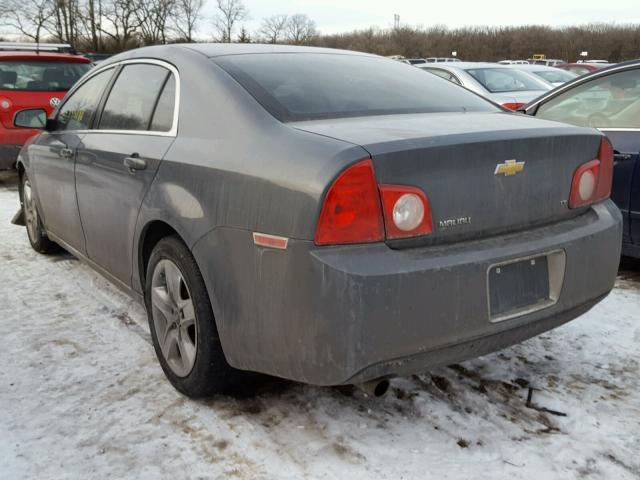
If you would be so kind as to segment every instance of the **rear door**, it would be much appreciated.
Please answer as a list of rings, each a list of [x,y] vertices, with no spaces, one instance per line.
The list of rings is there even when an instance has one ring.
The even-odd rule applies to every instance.
[[[63,240],[70,246],[82,253],[86,251],[76,198],[74,171],[76,151],[91,124],[102,95],[115,69],[108,69],[90,78],[71,94],[57,113],[55,130],[43,133],[29,148],[31,179],[35,187],[40,210],[47,230]]]
[[[106,99],[101,113],[94,123],[94,128],[83,138],[82,145],[78,150],[76,169],[76,186],[79,210],[86,241],[88,257],[115,277],[128,285],[131,279],[132,257],[132,241],[138,213],[144,196],[155,175],[160,161],[175,138],[177,126],[177,71],[169,65],[154,61],[125,62],[121,67]]]

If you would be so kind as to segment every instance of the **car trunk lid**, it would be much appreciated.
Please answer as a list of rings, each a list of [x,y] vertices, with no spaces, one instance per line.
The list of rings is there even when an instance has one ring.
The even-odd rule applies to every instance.
[[[579,213],[567,207],[573,174],[578,165],[597,157],[601,136],[595,131],[535,119],[517,114],[431,114],[384,116],[293,123],[296,128],[360,145],[372,155],[378,183],[417,186],[425,192],[431,205],[434,228],[431,234],[411,239],[388,241],[390,245],[398,247],[445,243],[513,232],[571,217]]]

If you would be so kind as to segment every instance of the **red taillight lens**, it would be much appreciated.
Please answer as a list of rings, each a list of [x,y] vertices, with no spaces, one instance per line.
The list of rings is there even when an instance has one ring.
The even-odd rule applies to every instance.
[[[506,108],[514,111],[519,109],[525,106],[525,104],[523,103],[505,103],[501,105]]]
[[[400,185],[380,185],[379,189],[381,194],[385,224],[386,238],[389,239],[418,236],[432,232],[432,216],[429,202],[423,191],[418,188]]]
[[[600,144],[598,158],[585,163],[577,168],[574,174],[572,181],[571,191],[568,204],[569,208],[576,208],[595,203],[604,200],[610,196],[612,183],[613,171],[613,149],[609,140],[603,137]]]
[[[326,195],[319,219],[315,239],[316,245],[360,243],[374,242],[384,240],[384,228],[379,194],[372,161],[369,159],[358,162],[341,173],[331,186]]]

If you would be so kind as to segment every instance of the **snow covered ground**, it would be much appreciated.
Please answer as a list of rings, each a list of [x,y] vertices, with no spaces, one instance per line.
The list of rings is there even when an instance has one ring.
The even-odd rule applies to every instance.
[[[252,399],[215,398],[208,401],[190,401],[176,392],[165,379],[151,347],[144,310],[84,264],[65,254],[47,257],[32,252],[24,229],[8,224],[18,205],[17,188],[7,177],[0,177],[0,440],[0,479],[155,479],[212,478],[267,479],[338,478],[361,479],[573,479],[640,479],[640,263],[628,263],[611,295],[588,314],[563,327],[493,355],[408,378],[394,379],[390,393],[378,400],[358,393],[279,382]],[[528,386],[534,387],[533,404],[564,413],[564,417],[526,407]]]

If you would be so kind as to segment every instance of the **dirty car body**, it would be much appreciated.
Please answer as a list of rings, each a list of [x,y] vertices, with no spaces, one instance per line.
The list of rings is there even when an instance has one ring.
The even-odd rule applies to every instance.
[[[345,384],[410,373],[488,353],[565,323],[591,308],[612,289],[620,252],[621,216],[607,196],[569,209],[573,175],[582,164],[599,158],[605,141],[600,132],[512,114],[451,83],[392,60],[351,52],[295,47],[243,45],[175,45],[134,50],[108,59],[80,82],[80,87],[104,71],[92,120],[76,130],[44,132],[23,149],[18,163],[22,175],[29,175],[47,235],[136,295],[144,295],[147,254],[167,231],[178,235],[191,252],[205,282],[225,358],[232,367],[320,385]],[[175,76],[175,119],[163,132],[100,129],[98,122],[119,69],[151,62]]]

